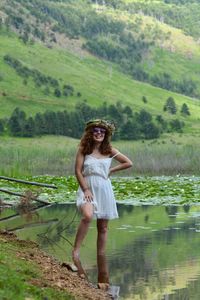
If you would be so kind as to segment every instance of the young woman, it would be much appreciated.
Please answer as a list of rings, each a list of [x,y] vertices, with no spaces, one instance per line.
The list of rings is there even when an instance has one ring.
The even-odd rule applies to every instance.
[[[81,212],[82,216],[76,235],[72,256],[75,264],[79,257],[79,253],[81,245],[87,233],[90,223],[93,218],[97,218],[97,229],[98,233],[97,240],[97,255],[104,255],[107,236],[107,231],[108,221],[111,219],[118,218],[117,208],[109,176],[118,171],[132,167],[132,161],[124,155],[111,146],[110,141],[111,136],[115,128],[114,124],[104,120],[92,120],[86,124],[85,131],[81,140],[79,148],[77,153],[75,167],[75,173],[79,184],[79,188],[77,194],[77,205]],[[113,159],[117,160],[120,163],[113,167],[111,165]]]

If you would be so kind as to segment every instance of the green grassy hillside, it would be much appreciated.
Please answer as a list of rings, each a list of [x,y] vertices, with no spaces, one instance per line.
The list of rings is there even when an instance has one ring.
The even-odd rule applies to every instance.
[[[148,1],[144,0],[121,0],[120,5],[124,8],[122,9],[140,11],[140,13],[144,13],[146,15],[151,16],[153,15],[156,19],[164,21],[166,24],[170,24],[174,27],[182,29],[187,35],[190,35],[198,39],[199,37],[200,29],[198,25],[200,15],[199,6],[199,1],[197,0],[149,0]]]
[[[198,41],[191,36],[185,34],[181,26],[177,29],[163,19],[159,20],[154,10],[155,3],[162,12],[162,16],[167,16],[167,13],[163,7],[172,7],[172,1],[168,4],[163,1],[129,1],[104,1],[108,5],[102,5],[102,1],[98,1],[99,5],[94,1],[77,0],[75,4],[71,1],[47,1],[44,5],[40,0],[36,1],[34,5],[24,0],[17,1],[3,1],[0,7],[0,37],[1,41],[0,54],[0,118],[8,117],[17,106],[24,110],[28,115],[33,115],[37,112],[43,112],[47,110],[70,110],[81,101],[86,99],[89,104],[95,107],[100,105],[105,101],[110,104],[114,104],[119,101],[137,111],[143,108],[154,115],[162,114],[167,121],[173,117],[162,109],[168,97],[174,97],[178,110],[176,117],[186,122],[185,132],[194,132],[199,130],[200,100],[154,86],[148,83],[134,80],[131,74],[125,74],[126,70],[121,65],[93,55],[82,48],[82,45],[94,37],[85,33],[83,26],[87,21],[87,15],[91,22],[97,20],[102,27],[100,16],[105,16],[110,23],[117,21],[119,26],[125,26],[125,30],[132,34],[136,40],[143,34],[143,39],[147,42],[153,41],[153,45],[143,54],[142,59],[138,65],[144,71],[153,76],[158,76],[162,73],[168,73],[174,81],[179,82],[184,79],[193,80],[197,87],[196,91],[200,94],[199,60],[200,54],[200,47]],[[56,97],[52,86],[47,93],[45,86],[37,86],[31,77],[27,78],[18,75],[15,69],[6,63],[4,57],[8,55],[30,70],[36,70],[46,76],[50,76],[58,81],[60,88],[64,85],[71,85],[74,89],[73,95]],[[188,118],[180,116],[180,109],[183,103],[187,103],[191,114]],[[117,33],[106,33],[106,39],[116,43],[117,39],[112,40]],[[147,98],[147,104],[142,101],[143,95]],[[91,13],[95,13],[95,20],[91,18]],[[189,10],[187,10],[188,18],[192,17]],[[128,11],[127,5],[133,5]],[[143,14],[139,9],[143,5]],[[52,35],[55,40],[50,42]],[[26,41],[27,31],[29,36]],[[151,2],[153,6],[151,14]],[[58,18],[62,16],[62,21]],[[40,36],[41,32],[45,36]],[[127,59],[126,63],[131,63]]]
[[[143,34],[147,40],[149,39],[154,40],[155,44],[153,48],[144,56],[140,65],[150,75],[160,74],[166,72],[175,80],[180,80],[184,78],[194,80],[197,84],[197,90],[200,91],[200,79],[199,75],[200,65],[200,49],[199,40],[185,33],[180,29],[176,28],[171,25],[167,24],[153,16],[153,11],[151,16],[132,10],[128,11],[124,10],[122,14],[122,9],[109,8],[99,12],[111,18],[119,20],[128,24],[130,32],[134,35]],[[137,2],[143,3],[143,1],[130,1],[130,3],[139,3]],[[156,1],[158,6],[160,2]]]
[[[79,55],[68,52],[61,49],[49,49],[41,44],[25,45],[14,35],[7,36],[5,34],[1,36],[0,61],[1,72],[4,78],[0,83],[1,89],[1,94],[0,98],[1,104],[1,109],[0,116],[3,117],[9,116],[14,108],[18,106],[24,110],[29,115],[34,114],[39,111],[52,110],[59,110],[70,109],[82,99],[87,99],[89,104],[96,106],[105,101],[109,103],[115,103],[119,101],[132,107],[134,111],[144,108],[154,114],[162,114],[165,101],[169,96],[173,96],[179,109],[184,102],[188,103],[191,112],[191,116],[184,120],[195,128],[197,119],[200,114],[200,102],[194,99],[178,94],[173,93],[147,84],[135,81],[117,70],[116,66],[91,56],[80,57]],[[63,97],[58,98],[53,95],[46,96],[41,88],[36,88],[31,81],[25,86],[21,77],[17,75],[15,71],[2,60],[6,53],[21,61],[30,68],[35,68],[46,74],[53,76],[61,82],[71,84],[74,88],[76,92],[81,92],[81,98],[75,95],[71,97]],[[142,100],[143,95],[147,97],[148,101],[145,105]],[[170,117],[166,112],[166,118]]]

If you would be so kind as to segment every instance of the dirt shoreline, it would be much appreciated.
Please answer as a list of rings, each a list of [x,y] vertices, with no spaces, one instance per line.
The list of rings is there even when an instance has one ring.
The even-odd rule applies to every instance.
[[[97,288],[90,283],[84,278],[82,278],[75,272],[70,271],[66,266],[58,262],[57,260],[40,249],[38,245],[34,242],[30,241],[26,241],[18,239],[15,234],[4,231],[0,231],[0,243],[14,243],[18,245],[19,249],[16,254],[16,257],[28,261],[34,262],[39,268],[42,273],[43,280],[35,278],[31,280],[30,284],[36,285],[40,287],[53,287],[53,288],[66,291],[72,295],[77,299],[92,300],[105,300],[112,299],[106,292],[102,290]]]

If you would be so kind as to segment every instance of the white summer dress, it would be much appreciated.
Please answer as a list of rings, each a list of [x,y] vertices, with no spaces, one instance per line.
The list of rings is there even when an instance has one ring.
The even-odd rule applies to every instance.
[[[112,160],[115,156],[119,154],[119,152],[112,157],[101,158],[97,158],[90,154],[85,156],[83,167],[83,175],[85,178],[88,186],[93,194],[93,198],[92,202],[94,206],[94,213],[93,218],[102,219],[113,219],[118,218],[118,213],[116,203],[110,179],[108,178],[110,166],[111,166]],[[77,192],[77,207],[80,208],[84,204],[88,202],[84,198],[84,194],[80,186]]]

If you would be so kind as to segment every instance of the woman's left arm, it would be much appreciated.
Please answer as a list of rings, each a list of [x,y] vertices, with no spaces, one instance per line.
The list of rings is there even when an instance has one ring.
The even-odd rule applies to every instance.
[[[110,168],[110,170],[109,175],[110,175],[115,172],[125,169],[132,167],[133,163],[132,162],[129,158],[118,151],[117,150],[113,148],[112,151],[112,156],[115,156],[114,159],[117,160],[120,164],[114,167]]]

